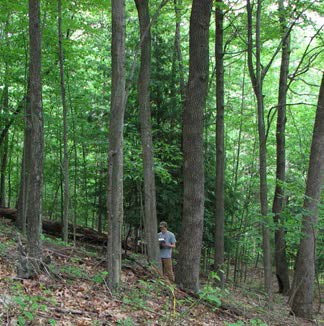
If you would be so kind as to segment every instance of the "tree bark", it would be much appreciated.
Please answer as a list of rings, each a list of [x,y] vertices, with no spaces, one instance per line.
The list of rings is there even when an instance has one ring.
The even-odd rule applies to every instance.
[[[275,238],[275,259],[276,273],[279,289],[279,293],[288,294],[290,288],[289,281],[288,268],[286,254],[286,248],[284,224],[281,214],[283,209],[284,195],[284,186],[286,175],[285,167],[286,163],[285,146],[286,108],[286,100],[288,87],[287,85],[288,79],[290,52],[290,38],[287,34],[287,25],[285,17],[285,10],[283,0],[279,0],[279,14],[282,32],[282,54],[280,72],[278,103],[276,142],[277,151],[276,184],[272,211],[274,215],[274,222],[276,223]]]
[[[138,79],[138,95],[140,114],[141,136],[144,173],[144,223],[145,237],[147,245],[147,252],[149,261],[158,264],[159,260],[159,249],[157,239],[157,224],[156,201],[156,193],[154,167],[152,132],[150,101],[150,89],[151,67],[151,41],[150,20],[148,0],[135,0],[138,13],[140,28],[141,50],[140,69]]]
[[[190,39],[189,43],[190,49],[189,72],[189,77],[184,106],[183,119],[183,125],[184,189],[182,225],[179,249],[179,253],[178,266],[176,276],[177,283],[183,288],[197,292],[199,289],[199,279],[204,213],[204,171],[203,148],[203,116],[208,88],[209,46],[209,27],[212,5],[212,0],[193,0],[190,22]]]
[[[222,271],[224,263],[224,172],[225,151],[224,148],[224,75],[223,52],[223,18],[224,16],[222,8],[223,2],[222,0],[216,0],[215,17],[216,32],[215,47],[216,73],[216,156],[216,171],[215,194],[215,257],[214,268],[220,278],[219,282],[222,286],[224,283],[224,272]]]
[[[112,0],[112,80],[111,103],[110,121],[109,130],[109,149],[108,158],[109,164],[108,169],[109,173],[107,206],[108,210],[108,244],[107,249],[108,267],[108,285],[115,289],[120,284],[121,264],[121,229],[123,221],[123,126],[126,97],[125,86],[125,0]]]
[[[26,172],[28,176],[27,181],[26,190],[28,194],[26,204],[27,232],[27,251],[30,265],[29,276],[32,276],[39,271],[39,265],[41,261],[42,253],[42,248],[40,236],[41,234],[42,194],[43,172],[43,124],[42,101],[41,70],[41,37],[40,14],[40,0],[29,0],[29,20],[30,52],[29,76],[30,84],[30,111],[27,117],[27,126],[29,133],[27,148],[31,151],[25,151],[25,161],[29,163],[26,166]]]
[[[69,193],[69,165],[68,142],[68,127],[67,116],[68,110],[66,100],[65,80],[64,67],[64,52],[63,47],[62,24],[62,1],[58,0],[58,48],[59,62],[60,76],[61,98],[63,110],[63,185],[64,183],[63,192],[63,231],[62,238],[63,236],[63,241],[67,242],[68,240],[69,207],[70,198]]]
[[[267,161],[266,138],[264,115],[263,86],[263,75],[261,63],[261,44],[260,40],[261,26],[261,0],[257,0],[256,18],[255,27],[255,47],[256,51],[255,56],[256,60],[254,70],[253,57],[253,47],[252,8],[249,0],[247,0],[247,12],[248,24],[247,28],[248,38],[248,68],[253,88],[257,102],[258,134],[259,142],[259,163],[260,185],[260,201],[262,221],[262,239],[263,253],[264,275],[264,284],[268,299],[270,305],[272,301],[272,283],[270,237],[268,226],[268,210],[267,187]]]
[[[290,300],[291,304],[291,310],[296,316],[311,319],[313,311],[313,299],[314,297],[313,290],[315,275],[316,230],[315,229],[317,223],[318,211],[318,207],[320,202],[321,188],[324,182],[324,75],[323,73],[319,96],[314,127],[308,171],[304,203],[303,208],[304,214],[302,218],[302,223],[301,238],[296,261],[295,272],[292,287]]]

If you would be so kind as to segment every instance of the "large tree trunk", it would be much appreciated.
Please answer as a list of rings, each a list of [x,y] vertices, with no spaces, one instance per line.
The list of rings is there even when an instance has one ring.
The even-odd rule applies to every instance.
[[[224,263],[224,171],[225,152],[224,149],[224,75],[223,52],[223,17],[224,17],[222,8],[223,2],[222,0],[216,0],[215,18],[216,30],[215,49],[216,71],[216,108],[217,112],[216,117],[216,172],[215,195],[215,259],[214,268],[220,278],[220,284],[223,285],[224,281],[223,265]]]
[[[304,214],[302,220],[302,231],[301,238],[298,250],[294,279],[293,280],[290,300],[292,312],[297,316],[312,319],[313,289],[315,274],[316,231],[315,229],[317,222],[318,212],[318,208],[320,200],[321,190],[324,180],[324,73],[323,75],[319,95],[313,135],[307,179],[305,196],[303,208]]]
[[[276,186],[272,210],[274,217],[274,221],[277,226],[275,232],[275,257],[276,273],[279,289],[279,293],[288,294],[290,288],[289,281],[288,268],[286,254],[286,249],[284,223],[281,214],[283,208],[284,198],[285,166],[286,162],[285,155],[285,138],[286,116],[286,100],[288,87],[287,86],[289,66],[290,50],[290,38],[287,34],[287,25],[285,17],[285,10],[283,0],[279,0],[279,12],[282,31],[282,52],[279,87],[277,125],[276,137],[277,151]]]
[[[262,221],[262,238],[263,253],[264,275],[264,284],[269,303],[272,303],[272,274],[270,240],[270,236],[268,226],[268,211],[267,188],[267,161],[266,138],[264,115],[263,86],[263,80],[264,76],[262,71],[261,60],[261,43],[260,39],[261,27],[261,0],[257,1],[255,29],[255,47],[256,51],[255,56],[256,60],[254,70],[253,57],[253,38],[252,17],[253,15],[250,0],[247,0],[247,8],[248,24],[247,28],[248,38],[248,67],[251,80],[257,103],[258,130],[259,144],[259,163],[260,185],[260,201]]]
[[[180,238],[178,266],[176,278],[177,283],[182,287],[194,291],[198,291],[203,227],[204,207],[204,171],[203,148],[203,116],[208,87],[208,77],[209,51],[208,47],[209,39],[209,27],[212,4],[212,0],[193,0],[190,22],[190,50],[189,77],[184,106],[183,119],[184,191],[182,229]]]
[[[42,249],[40,236],[41,234],[41,217],[42,209],[41,205],[42,199],[43,167],[43,123],[42,102],[41,69],[41,36],[40,13],[40,0],[29,0],[29,24],[30,46],[30,64],[29,68],[30,90],[30,114],[27,115],[27,126],[29,133],[27,148],[31,151],[25,151],[25,161],[28,162],[25,173],[28,175],[26,189],[28,194],[26,204],[27,232],[27,251],[29,260],[27,276],[32,276],[39,271],[42,254]]]
[[[120,282],[121,266],[121,229],[123,221],[123,124],[126,98],[125,89],[125,0],[112,0],[112,80],[111,103],[110,121],[109,130],[109,152],[108,156],[109,164],[108,171],[109,171],[108,194],[107,202],[108,214],[108,246],[107,250],[108,266],[108,284],[113,288],[117,288]]]
[[[157,239],[157,224],[156,201],[156,193],[154,169],[153,149],[151,120],[150,97],[151,54],[151,40],[150,21],[148,0],[135,0],[138,13],[140,28],[141,50],[141,61],[138,82],[138,95],[140,110],[140,114],[141,134],[144,170],[144,221],[145,237],[147,244],[147,252],[149,261],[157,263],[159,262],[159,249]]]
[[[68,110],[66,100],[65,82],[64,67],[64,54],[63,47],[62,24],[62,1],[58,0],[58,48],[60,75],[61,96],[63,111],[63,182],[64,186],[63,191],[63,241],[68,242],[68,234],[69,212],[69,203],[70,199],[69,192],[69,167],[68,144],[68,131],[67,114]]]

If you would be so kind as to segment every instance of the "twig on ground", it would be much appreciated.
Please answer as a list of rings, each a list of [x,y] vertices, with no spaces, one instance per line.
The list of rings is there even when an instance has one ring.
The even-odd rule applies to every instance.
[[[74,310],[70,309],[65,309],[57,307],[53,307],[55,308],[50,308],[50,310],[60,313],[65,314],[81,315],[88,314],[97,314],[97,312],[89,311]]]
[[[109,293],[111,298],[113,299],[113,295],[111,289],[110,289],[106,280],[105,278],[104,281],[105,286],[107,289]]]

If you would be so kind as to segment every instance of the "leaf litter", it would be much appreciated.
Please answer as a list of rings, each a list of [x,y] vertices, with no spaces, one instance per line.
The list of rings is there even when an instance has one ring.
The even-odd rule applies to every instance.
[[[286,306],[279,302],[275,308],[276,314],[281,306],[278,317],[275,313],[256,309],[262,305],[260,298],[250,298],[247,293],[236,287],[229,288],[229,294],[223,298],[224,302],[240,305],[246,313],[240,314],[226,307],[219,308],[191,296],[169,284],[158,276],[156,272],[148,267],[144,258],[140,255],[131,254],[128,259],[124,259],[121,278],[122,284],[119,293],[114,293],[109,289],[105,280],[106,274],[106,262],[103,254],[88,251],[82,247],[67,247],[46,239],[43,243],[43,253],[51,259],[45,271],[34,279],[17,279],[15,270],[16,250],[16,243],[12,241],[14,232],[10,226],[1,226],[0,234],[0,325],[74,325],[78,326],[97,325],[190,325],[198,326],[216,325],[311,325],[311,323],[289,317]]]

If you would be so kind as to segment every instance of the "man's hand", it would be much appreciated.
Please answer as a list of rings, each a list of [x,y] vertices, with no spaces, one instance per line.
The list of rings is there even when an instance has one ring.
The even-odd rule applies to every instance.
[[[168,243],[164,243],[164,247],[169,248],[175,248],[175,244],[171,243],[166,244]]]
[[[162,247],[167,248],[175,248],[175,243],[168,243],[162,242],[161,245]]]

